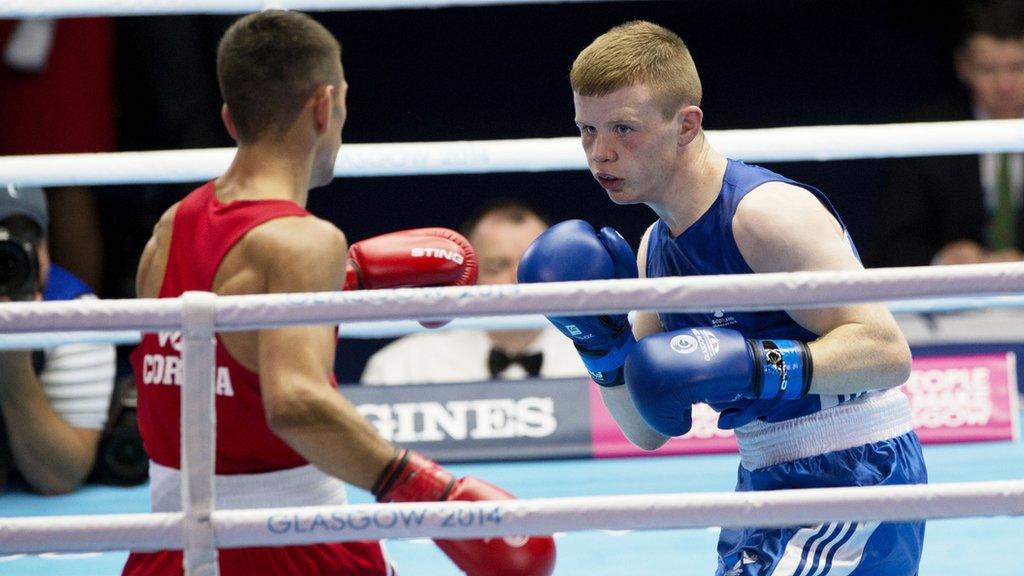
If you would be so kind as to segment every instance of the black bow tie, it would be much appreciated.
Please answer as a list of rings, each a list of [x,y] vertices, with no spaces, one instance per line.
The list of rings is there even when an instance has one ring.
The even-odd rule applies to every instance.
[[[535,377],[539,375],[541,369],[543,358],[542,353],[538,353],[529,355],[514,355],[510,356],[496,348],[492,348],[488,360],[488,366],[492,378],[495,377],[514,363],[520,364],[529,375]]]

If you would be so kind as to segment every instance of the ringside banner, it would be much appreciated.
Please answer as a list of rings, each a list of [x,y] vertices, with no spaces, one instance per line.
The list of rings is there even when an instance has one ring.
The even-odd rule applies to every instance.
[[[1019,412],[1016,376],[1016,359],[1014,353],[1003,353],[948,357],[924,357],[914,359],[912,374],[903,388],[911,400],[915,428],[924,443],[943,443],[977,441],[1018,440],[1019,436]]]
[[[1018,438],[1019,420],[1015,357],[1013,353],[914,358],[910,377],[901,389],[909,398],[916,431],[923,444],[980,441],[1014,440]],[[685,436],[672,439],[655,453],[661,454],[701,454],[738,451],[732,431],[717,429],[717,414],[705,405],[696,405],[693,411],[693,427]],[[649,454],[628,442],[604,408],[595,385],[591,392],[592,426],[595,434],[594,457],[635,456]]]
[[[694,406],[692,430],[685,436],[673,439],[655,452],[645,452],[627,441],[604,406],[597,386],[586,379],[563,379],[373,387],[345,386],[341,390],[386,439],[446,462],[687,454],[734,452],[738,449],[731,430],[717,429],[717,414],[705,405]],[[901,390],[909,397],[916,429],[923,443],[936,443],[1011,440],[1018,439],[1019,418],[1013,353],[915,358],[911,376]]]
[[[342,392],[384,437],[397,444],[418,450],[431,457],[449,462],[466,461],[590,457],[591,451],[591,435],[588,403],[589,379],[568,379],[564,380],[527,380],[474,383],[343,387]]]

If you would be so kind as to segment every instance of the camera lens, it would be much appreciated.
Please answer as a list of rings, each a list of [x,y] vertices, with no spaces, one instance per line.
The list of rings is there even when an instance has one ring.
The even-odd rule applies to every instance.
[[[120,426],[115,428],[104,435],[100,447],[96,465],[96,479],[102,482],[117,485],[132,485],[144,482],[148,475],[148,466],[149,460],[137,428],[129,426]]]
[[[12,297],[19,295],[24,292],[27,285],[31,283],[34,267],[30,255],[20,243],[8,240],[0,241],[0,295]]]

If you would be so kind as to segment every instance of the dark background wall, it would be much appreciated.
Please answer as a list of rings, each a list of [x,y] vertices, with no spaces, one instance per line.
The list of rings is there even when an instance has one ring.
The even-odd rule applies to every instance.
[[[606,29],[630,19],[647,19],[674,29],[689,45],[703,80],[705,125],[708,130],[827,124],[899,122],[915,107],[957,87],[949,58],[961,2],[857,0],[773,0],[682,0],[678,1],[610,2],[421,10],[364,11],[314,14],[340,38],[350,90],[345,142],[358,143],[573,136],[575,132],[568,69],[577,52]],[[494,196],[519,196],[537,205],[556,221],[575,217],[618,228],[635,247],[654,214],[643,206],[617,207],[584,171],[339,180],[311,195],[309,209],[341,226],[351,242],[391,230],[423,226],[457,227],[472,209]],[[121,18],[118,23],[122,149],[151,149],[231,145],[220,126],[213,59],[216,40],[233,17]],[[836,204],[861,248],[874,242],[873,210],[882,182],[880,161],[773,163],[769,167],[824,190]],[[108,194],[106,216],[126,230],[111,260],[123,262],[120,279],[107,282],[109,295],[123,288],[155,216],[191,186],[139,187]],[[365,359],[381,342],[341,341],[338,371],[343,382],[357,379]],[[119,214],[129,210],[130,226]]]

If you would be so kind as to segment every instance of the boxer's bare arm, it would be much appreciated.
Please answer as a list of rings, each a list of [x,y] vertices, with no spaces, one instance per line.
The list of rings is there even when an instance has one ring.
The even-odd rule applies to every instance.
[[[842,227],[820,201],[805,189],[781,182],[763,184],[751,192],[739,203],[732,225],[737,247],[754,272],[785,272],[805,270],[861,270],[863,266],[857,258]],[[812,394],[847,394],[876,389],[884,389],[901,385],[909,375],[911,356],[906,340],[888,309],[883,304],[869,303],[826,308],[787,310],[792,319],[820,337],[809,344],[814,365],[814,374],[810,389]]]
[[[136,296],[142,298],[158,298],[165,271],[169,251],[174,219],[179,205],[175,204],[164,213],[155,225],[154,230],[141,255],[136,277]]]
[[[606,407],[628,439],[635,445],[646,450],[654,450],[666,443],[669,438],[650,428],[640,415],[630,397],[626,386],[610,387],[600,386],[599,390]],[[660,322],[655,312],[643,311],[634,314],[633,331],[637,340],[652,333],[661,331]],[[645,276],[646,250],[650,227],[642,238],[638,256],[638,266],[640,278]]]
[[[635,311],[633,319],[633,332],[637,341],[651,334],[664,331],[656,311]],[[645,232],[641,240],[637,255],[638,273],[639,278],[646,278],[646,263],[649,238],[654,225],[653,223]]]
[[[370,488],[393,454],[393,447],[379,436],[376,431],[331,384],[336,344],[336,326],[321,325],[259,330],[256,357],[266,418],[273,431],[317,467],[359,487]],[[339,291],[344,278],[346,247],[345,237],[332,224],[313,218],[279,218],[253,230],[241,244],[242,254],[254,267],[255,277],[265,282],[265,293]]]

